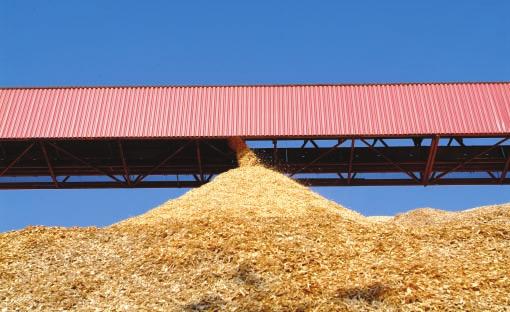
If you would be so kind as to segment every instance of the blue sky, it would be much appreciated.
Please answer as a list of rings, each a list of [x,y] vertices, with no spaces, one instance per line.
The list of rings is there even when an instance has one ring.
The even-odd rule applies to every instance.
[[[127,85],[300,83],[459,81],[510,81],[510,0],[481,1],[455,0],[447,1],[139,1],[80,1],[76,0],[46,1],[32,1],[2,0],[0,6],[0,86]],[[105,225],[144,211],[166,200],[182,194],[185,190],[158,189],[154,190],[72,190],[0,191],[0,231],[22,228],[30,224],[57,225]],[[456,210],[487,204],[510,202],[510,188],[501,186],[444,186],[440,187],[381,187],[317,188],[318,193],[368,215],[385,215],[425,206]]]

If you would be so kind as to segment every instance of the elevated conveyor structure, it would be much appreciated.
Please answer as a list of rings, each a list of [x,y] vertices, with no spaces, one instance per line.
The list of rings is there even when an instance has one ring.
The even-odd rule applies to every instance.
[[[158,187],[195,187],[207,182],[215,175],[236,166],[235,154],[228,148],[227,138],[236,136],[244,138],[265,162],[309,185],[321,186],[399,185],[510,184],[510,82],[488,83],[428,83],[406,84],[214,86],[2,88],[0,92],[0,189]]]

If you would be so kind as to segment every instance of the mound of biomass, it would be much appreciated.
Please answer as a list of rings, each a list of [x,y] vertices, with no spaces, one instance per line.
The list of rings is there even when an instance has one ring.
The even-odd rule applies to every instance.
[[[164,311],[259,310],[302,311],[427,310],[484,310],[501,311],[510,305],[510,205],[477,209],[442,223],[434,223],[427,226],[404,226],[393,221],[375,222],[325,199],[285,176],[248,160],[246,165],[219,175],[214,181],[141,215],[106,228],[74,228],[36,227],[0,234],[0,310],[67,310]]]
[[[435,225],[446,221],[451,219],[454,213],[452,212],[431,208],[420,208],[411,211],[396,215],[392,221],[400,225],[414,227]]]
[[[341,216],[343,220],[348,221],[367,222],[363,216],[326,199],[284,175],[261,166],[245,166],[230,171],[217,177],[213,182],[188,192],[176,200],[172,200],[140,216],[123,221],[119,225],[123,226],[136,224],[140,225],[179,220],[191,221],[197,219],[220,220],[225,217],[242,219],[248,223],[256,222],[260,219],[276,219],[284,217],[288,219],[297,218],[313,218],[316,214]]]

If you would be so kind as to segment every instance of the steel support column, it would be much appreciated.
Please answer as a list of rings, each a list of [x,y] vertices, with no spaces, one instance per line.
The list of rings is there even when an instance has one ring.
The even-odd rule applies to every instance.
[[[51,176],[52,180],[55,185],[56,188],[59,188],[59,184],[57,179],[52,165],[48,155],[47,150],[44,143],[43,142],[39,142],[39,144],[43,153],[43,155],[47,164],[49,172]]]
[[[352,175],[352,166],[354,155],[355,143],[355,139],[353,138],[351,139],[350,154],[348,168],[348,172],[347,183],[349,184],[351,183]]]
[[[196,155],[198,164],[198,168],[199,172],[200,182],[203,183],[205,182],[204,179],[203,169],[202,164],[202,160],[200,148],[200,142],[201,141],[197,140],[195,146],[196,144]]]
[[[439,135],[432,138],[432,139],[425,169],[423,173],[422,179],[422,183],[424,186],[428,185],[428,184],[430,180],[430,175],[433,169],[436,156],[440,139]]]
[[[510,168],[510,155],[509,155],[506,161],[500,177],[500,182],[502,183],[504,179],[505,179],[508,172]]]
[[[118,144],[119,152],[123,168],[124,172],[124,177],[128,186],[131,186],[131,181],[129,173],[129,169],[127,165],[127,161],[126,160],[122,143],[119,139],[117,142]]]

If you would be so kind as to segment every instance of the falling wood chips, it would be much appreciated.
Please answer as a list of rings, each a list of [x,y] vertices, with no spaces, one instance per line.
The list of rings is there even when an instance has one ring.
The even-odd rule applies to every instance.
[[[510,205],[485,207],[460,213],[450,213],[429,209],[422,209],[392,218],[378,218],[372,220],[325,199],[283,175],[259,165],[250,152],[244,152],[250,159],[240,159],[241,167],[219,175],[215,180],[145,214],[106,228],[74,228],[36,227],[0,234],[0,311],[55,310],[175,311],[212,310],[285,310],[354,311],[377,310],[395,311],[448,310],[509,310],[510,300]]]

